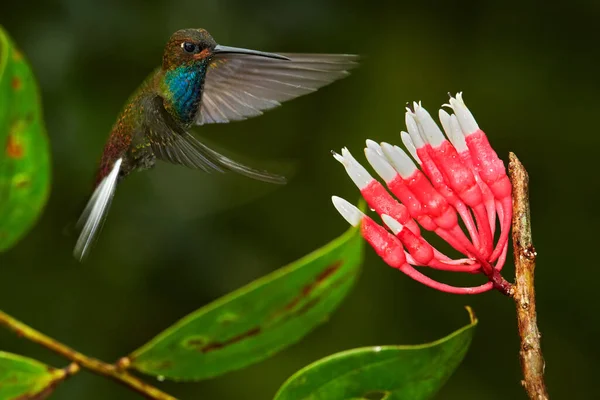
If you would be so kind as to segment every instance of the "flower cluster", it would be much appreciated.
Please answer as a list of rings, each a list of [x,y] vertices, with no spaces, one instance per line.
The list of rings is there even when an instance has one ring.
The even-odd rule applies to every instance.
[[[495,288],[502,290],[502,279],[499,273],[506,259],[512,214],[512,188],[504,165],[490,145],[486,136],[463,101],[460,92],[446,106],[453,110],[453,115],[441,109],[438,115],[445,135],[427,111],[418,103],[414,103],[412,110],[407,108],[405,119],[408,132],[401,132],[402,141],[412,158],[399,147],[386,143],[379,144],[371,140],[366,141],[365,156],[369,163],[385,183],[388,189],[371,176],[346,148],[334,156],[344,167],[371,209],[378,213],[387,230],[344,199],[334,196],[333,203],[342,216],[351,224],[360,227],[362,235],[387,264],[400,270],[412,278],[435,289],[455,294],[476,294]],[[438,282],[418,271],[415,266],[448,271],[485,274],[490,281],[478,287],[457,287]],[[466,257],[459,259],[452,259],[435,248],[422,236],[420,227],[433,232]],[[499,219],[499,234],[496,233],[496,219]]]

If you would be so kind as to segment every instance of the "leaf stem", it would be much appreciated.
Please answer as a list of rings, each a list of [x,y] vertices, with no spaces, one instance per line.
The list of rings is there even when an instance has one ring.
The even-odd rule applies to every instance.
[[[512,296],[516,304],[519,335],[521,339],[520,358],[524,378],[522,382],[531,400],[548,400],[548,396],[543,376],[545,365],[540,344],[540,334],[537,322],[534,281],[534,272],[536,264],[536,252],[533,246],[532,241],[529,200],[529,178],[526,170],[514,153],[509,153],[509,174],[513,188],[513,211],[512,234],[514,252],[515,272],[515,282]]]
[[[94,358],[84,355],[38,331],[17,320],[0,310],[0,325],[16,333],[18,336],[23,337],[50,350],[80,366],[100,375],[110,378],[122,384],[149,399],[156,400],[177,400],[176,398],[144,382],[115,365],[109,364]],[[75,370],[77,367],[70,367]]]

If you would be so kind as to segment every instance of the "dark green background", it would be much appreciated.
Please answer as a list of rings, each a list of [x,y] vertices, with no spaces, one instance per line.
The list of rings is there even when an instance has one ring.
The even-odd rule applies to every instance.
[[[0,255],[0,308],[88,354],[113,362],[188,312],[320,246],[347,229],[329,201],[333,193],[355,200],[358,192],[328,151],[347,145],[359,157],[365,138],[399,143],[405,102],[419,99],[432,112],[448,99],[446,93],[465,90],[465,99],[503,160],[514,150],[530,171],[534,242],[539,253],[537,274],[538,308],[549,390],[553,398],[591,399],[599,391],[597,338],[599,333],[597,240],[599,179],[596,164],[599,138],[600,82],[598,78],[600,2],[574,1],[555,6],[548,2],[361,2],[309,0],[287,1],[206,0],[164,1],[1,1],[0,20],[30,60],[40,82],[53,154],[53,187],[48,206],[35,229],[10,252]],[[271,51],[344,52],[366,55],[362,66],[351,77],[253,120],[197,129],[203,137],[258,165],[290,174],[289,185],[277,187],[235,176],[209,175],[161,163],[151,172],[131,175],[118,191],[101,239],[86,264],[80,265],[70,256],[76,238],[71,228],[88,197],[94,171],[109,130],[126,98],[160,61],[164,44],[174,30],[189,27],[205,27],[219,43]],[[336,351],[366,345],[419,343],[436,339],[467,323],[465,304],[472,305],[481,321],[467,359],[438,396],[444,399],[493,399],[526,398],[519,382],[518,343],[513,303],[496,292],[465,298],[436,292],[387,267],[370,250],[358,285],[330,322],[293,347],[260,364],[201,383],[157,385],[185,399],[269,399],[288,376],[306,364]],[[105,379],[82,373],[56,391],[56,399],[129,399],[137,396]],[[0,331],[0,347],[61,366],[66,363],[34,345]],[[453,283],[475,282],[469,279],[449,277]],[[505,274],[511,279],[514,269],[508,261]]]

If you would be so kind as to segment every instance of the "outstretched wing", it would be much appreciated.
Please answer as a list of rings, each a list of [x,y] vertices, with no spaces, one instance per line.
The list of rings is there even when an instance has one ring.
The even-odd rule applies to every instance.
[[[225,123],[230,121],[241,120],[260,115],[266,110],[279,106],[283,102],[315,91],[319,88],[348,75],[348,70],[357,65],[358,56],[342,54],[280,54],[290,59],[285,60],[242,54],[217,54],[211,62],[206,77],[200,109],[196,123],[200,125],[211,123]]]
[[[286,182],[284,177],[248,167],[229,158],[212,149],[183,129],[173,120],[171,115],[164,108],[162,97],[156,96],[153,100],[152,107],[145,108],[151,111],[146,120],[155,119],[146,128],[152,150],[157,158],[169,162],[203,170],[207,172],[217,171],[219,172],[232,171],[254,179],[272,183],[282,184]],[[161,118],[156,118],[157,114],[161,114]]]

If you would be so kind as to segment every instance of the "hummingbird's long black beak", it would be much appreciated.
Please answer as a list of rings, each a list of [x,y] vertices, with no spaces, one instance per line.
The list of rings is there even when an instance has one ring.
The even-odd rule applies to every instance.
[[[282,60],[290,60],[289,58],[278,54],[265,52],[254,50],[249,49],[226,46],[220,45],[216,45],[214,49],[214,54],[240,54],[251,55]]]

